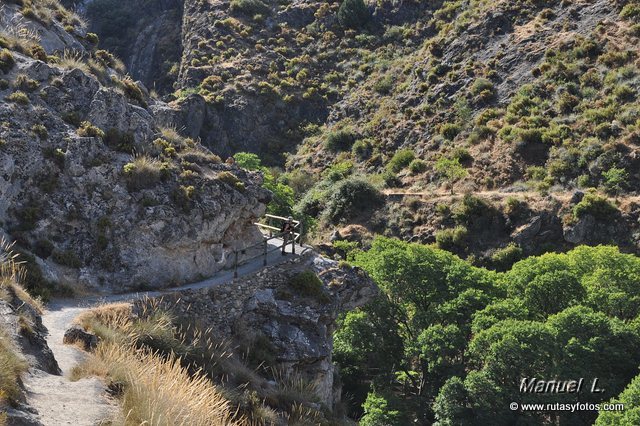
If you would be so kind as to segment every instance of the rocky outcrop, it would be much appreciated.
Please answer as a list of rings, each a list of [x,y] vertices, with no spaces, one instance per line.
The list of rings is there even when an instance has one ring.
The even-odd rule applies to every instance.
[[[116,83],[105,84],[101,73],[97,78],[84,66],[49,64],[13,50],[14,65],[0,77],[7,83],[0,90],[0,123],[0,226],[25,249],[32,252],[48,280],[60,283],[113,291],[135,288],[173,285],[201,278],[229,265],[229,252],[253,244],[263,238],[253,224],[263,213],[271,195],[261,187],[262,176],[225,164],[198,143],[162,130],[165,123],[152,112],[163,107],[146,108],[155,102],[132,82],[118,83],[122,78],[112,69],[105,70]]]
[[[211,328],[214,334],[222,340],[230,340],[240,346],[255,350],[256,342],[268,342],[267,349],[276,361],[274,367],[301,376],[313,384],[320,401],[328,407],[333,407],[340,399],[340,389],[336,380],[337,372],[332,362],[333,333],[337,317],[341,313],[364,305],[374,298],[378,290],[372,280],[360,269],[342,265],[312,253],[308,254],[284,264],[267,268],[252,276],[236,280],[232,283],[204,290],[186,291],[164,297],[157,306],[167,308],[186,323],[196,323],[203,328]],[[315,275],[321,279],[314,283]]]

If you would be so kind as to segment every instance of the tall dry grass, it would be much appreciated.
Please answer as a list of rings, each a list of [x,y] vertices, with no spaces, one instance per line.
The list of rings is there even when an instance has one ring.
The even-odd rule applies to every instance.
[[[19,254],[13,251],[14,243],[9,243],[5,238],[0,238],[0,298],[9,302],[13,299],[13,296],[15,296],[35,309],[39,313],[43,313],[43,307],[41,302],[33,298],[20,284],[24,279],[25,271],[19,259]]]
[[[17,349],[10,335],[9,331],[0,326],[0,401],[7,401],[11,403],[17,401],[21,394],[19,383],[19,376],[28,369],[28,365]],[[32,304],[35,308],[39,308],[39,304],[28,295],[18,283],[23,272],[17,260],[17,256],[12,249],[13,245],[0,238],[0,298],[8,302],[12,302],[16,296],[26,303]]]
[[[28,363],[22,358],[9,335],[8,331],[0,327],[0,402],[5,401],[12,403],[16,402],[19,398],[22,392],[19,385],[19,376],[28,369]]]
[[[231,404],[203,374],[193,374],[180,364],[180,360],[173,354],[165,357],[146,349],[139,349],[114,343],[103,342],[99,344],[91,362],[93,372],[107,374],[111,381],[122,386],[122,409],[126,425],[155,425],[159,426],[182,425],[206,426],[215,425],[235,425],[242,426],[247,424],[241,420],[235,420],[236,414]]]

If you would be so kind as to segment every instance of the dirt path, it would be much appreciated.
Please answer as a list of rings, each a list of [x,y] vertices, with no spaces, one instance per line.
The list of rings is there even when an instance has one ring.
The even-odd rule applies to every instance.
[[[463,197],[465,193],[456,193],[452,194],[447,191],[401,191],[394,189],[383,190],[383,194],[392,201],[397,201],[409,198],[423,199],[427,201],[437,201],[444,202],[457,200]],[[486,190],[482,191],[471,192],[470,194],[480,197],[496,200],[514,197],[521,199],[539,199],[544,197],[540,192],[525,190]],[[632,194],[626,194],[617,196],[606,196],[609,200],[614,202],[619,205],[623,205],[631,203],[640,203],[640,195]],[[551,192],[547,195],[563,203],[569,201],[573,195],[574,191],[560,191],[556,192]]]
[[[62,371],[62,376],[52,375],[42,371],[33,369],[24,378],[28,404],[38,411],[38,419],[44,426],[59,426],[63,425],[86,426],[99,425],[114,418],[118,411],[117,402],[107,396],[105,385],[100,379],[94,377],[72,382],[68,377],[74,366],[83,360],[86,354],[76,347],[62,344],[64,333],[72,324],[74,319],[81,313],[99,303],[105,303],[134,300],[145,296],[156,297],[170,292],[206,288],[227,283],[233,280],[233,271],[224,271],[209,279],[181,287],[160,291],[114,295],[68,300],[57,300],[49,304],[43,316],[43,322],[48,331],[47,341]],[[263,268],[262,258],[258,258],[238,268],[238,275],[243,276],[251,274]],[[273,265],[291,259],[291,255],[283,257],[276,249],[268,255],[268,265]],[[296,246],[297,255],[307,252],[307,248]],[[282,243],[274,239],[271,249]]]
[[[391,190],[382,191],[387,197],[409,197],[426,198],[430,200],[446,200],[463,197],[466,194],[456,193],[452,194],[447,191],[418,191],[414,192],[410,191]],[[490,198],[504,198],[512,196],[517,197],[541,197],[540,192],[530,191],[515,191],[493,190],[471,192],[471,194],[476,196]],[[569,199],[573,193],[570,192],[556,192],[548,194],[553,197],[562,200]]]
[[[62,376],[52,375],[40,370],[34,370],[24,379],[29,404],[38,411],[38,419],[46,426],[72,425],[83,426],[99,425],[104,420],[112,419],[117,411],[116,401],[107,398],[104,383],[96,377],[86,378],[73,382],[68,379],[68,375],[76,364],[83,360],[85,354],[74,346],[67,346],[62,343],[64,333],[76,316],[86,308],[76,307],[68,307],[57,310],[47,310],[43,317],[43,322],[49,331],[47,341],[62,371]]]

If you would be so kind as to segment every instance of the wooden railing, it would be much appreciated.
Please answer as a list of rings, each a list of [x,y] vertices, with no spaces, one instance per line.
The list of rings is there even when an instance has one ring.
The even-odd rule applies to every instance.
[[[296,243],[301,244],[303,229],[302,221],[292,220],[293,226],[293,232],[281,232],[282,226],[273,226],[272,223],[281,224],[289,220],[288,218],[274,215],[266,214],[263,221],[268,223],[263,223],[259,222],[255,223],[265,235],[263,241],[244,248],[234,250],[234,278],[238,278],[238,267],[260,257],[263,257],[263,266],[267,266],[268,254],[277,251],[281,251],[286,252],[286,246],[291,243],[291,253],[295,255],[295,247]],[[252,250],[258,248],[262,248],[261,254],[246,258],[240,259],[240,255],[244,255],[248,251]],[[282,244],[275,247],[269,250],[269,242],[276,239],[282,239]]]

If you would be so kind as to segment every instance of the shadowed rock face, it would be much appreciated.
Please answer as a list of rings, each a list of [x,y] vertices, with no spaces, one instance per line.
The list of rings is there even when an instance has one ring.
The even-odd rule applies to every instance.
[[[335,379],[337,372],[332,362],[333,335],[336,320],[339,314],[362,306],[371,301],[379,292],[374,282],[360,269],[347,266],[339,266],[337,262],[323,258],[311,252],[302,257],[276,267],[270,267],[250,277],[242,278],[231,283],[204,290],[179,292],[163,298],[158,306],[171,310],[178,318],[188,323],[197,323],[202,329],[211,327],[214,334],[224,341],[228,340],[241,346],[266,338],[277,369],[284,370],[285,375],[296,374],[313,383],[320,401],[330,407],[341,400],[340,389]],[[301,273],[310,271],[318,275],[321,283],[318,291],[308,292],[292,285],[292,280]]]
[[[0,91],[2,100],[18,90],[16,79],[29,79],[32,88],[22,90],[27,97],[21,102],[0,102],[0,226],[24,248],[35,253],[47,279],[68,284],[78,283],[99,290],[115,291],[139,287],[156,287],[182,283],[212,274],[228,265],[228,254],[235,248],[251,245],[263,238],[252,224],[263,215],[271,193],[261,188],[262,176],[222,163],[205,148],[190,140],[180,139],[168,143],[177,151],[167,154],[157,140],[165,123],[145,106],[155,103],[141,92],[144,99],[131,98],[115,85],[104,86],[93,75],[79,69],[65,69],[33,59],[14,51],[15,66],[1,77],[11,83]],[[150,173],[125,174],[125,165],[133,161],[132,153],[150,159]],[[76,128],[86,120],[106,134],[83,133]]]

